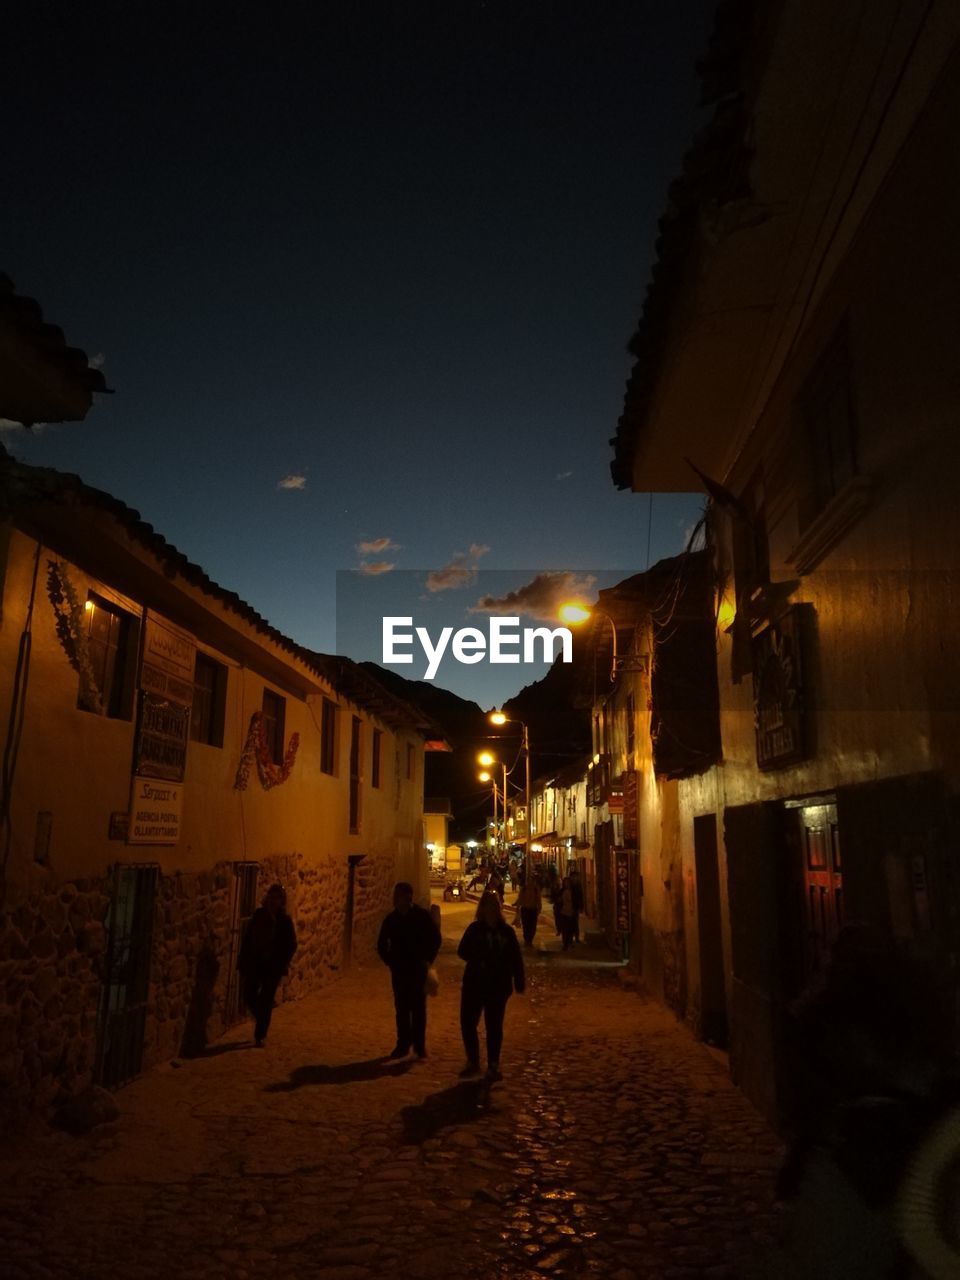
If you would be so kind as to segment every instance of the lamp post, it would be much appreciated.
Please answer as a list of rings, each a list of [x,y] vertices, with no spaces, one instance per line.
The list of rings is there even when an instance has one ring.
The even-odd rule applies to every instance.
[[[520,725],[522,732],[522,748],[525,758],[525,794],[526,816],[526,835],[524,859],[525,869],[525,877],[529,874],[531,862],[530,850],[531,842],[532,815],[531,808],[531,765],[528,728],[525,722],[509,718],[501,711],[493,711],[488,714],[490,722],[499,727],[509,723]]]
[[[574,625],[582,623],[596,615],[604,618],[610,623],[612,635],[612,653],[610,677],[611,683],[615,681],[620,659],[617,652],[617,634],[615,622],[611,616],[596,606],[587,606],[574,602],[570,602],[562,605],[559,610],[559,617],[563,622]]]
[[[493,803],[494,852],[498,852],[498,830],[497,813],[498,787],[495,779],[489,771],[485,770],[478,774],[478,781],[485,783],[491,783],[492,787]],[[503,821],[505,824],[506,816],[506,794],[504,791],[503,800]]]

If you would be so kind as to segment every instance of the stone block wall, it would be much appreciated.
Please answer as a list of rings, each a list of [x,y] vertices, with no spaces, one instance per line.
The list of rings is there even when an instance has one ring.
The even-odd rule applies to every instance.
[[[74,1092],[90,1081],[96,1053],[96,1022],[107,940],[106,923],[110,899],[104,881],[84,880],[34,891],[15,906],[0,914],[0,1091],[5,1109],[48,1104],[63,1090]]]
[[[5,1108],[46,1107],[62,1095],[77,1093],[92,1081],[96,1062],[98,1013],[107,958],[111,881],[107,879],[47,885],[0,914],[0,1094]],[[143,1059],[143,1069],[186,1053],[199,1052],[226,1029],[227,996],[235,965],[232,943],[233,865],[225,861],[205,872],[161,875],[157,888]],[[319,865],[305,864],[301,854],[293,853],[266,857],[259,868],[258,905],[271,882],[284,883],[300,946],[277,1000],[297,999],[331,981],[342,967],[348,872],[346,858]],[[356,869],[354,914],[354,956],[370,958],[381,920],[390,908],[395,871],[392,859],[368,857]]]

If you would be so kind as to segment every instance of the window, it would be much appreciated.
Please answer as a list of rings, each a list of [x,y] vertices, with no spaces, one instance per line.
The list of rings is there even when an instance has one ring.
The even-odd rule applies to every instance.
[[[635,705],[634,696],[631,692],[627,697],[626,702],[626,748],[628,755],[632,756],[635,750]]]
[[[263,690],[262,713],[265,739],[270,759],[276,764],[282,764],[284,756],[284,735],[285,699],[267,688]]]
[[[378,790],[381,786],[382,731],[374,728],[372,735],[371,786]]]
[[[356,834],[360,831],[361,798],[362,725],[360,719],[354,715],[351,724],[350,762],[349,797],[349,832]]]
[[[194,678],[194,690],[190,724],[190,740],[217,747],[223,746],[227,675],[227,668],[205,654],[198,651],[196,655]]]
[[[94,692],[82,680],[77,704],[79,708],[99,713],[108,717],[128,720],[132,717],[135,667],[136,642],[138,629],[136,618],[121,608],[91,593],[86,603],[87,633],[87,652],[93,681],[100,696],[99,705]]]
[[[415,751],[412,743],[406,743],[406,779],[411,781],[414,777],[415,767]]]
[[[798,404],[806,430],[812,479],[811,500],[805,513],[807,522],[824,509],[857,472],[856,451],[856,420],[848,341],[845,330],[841,330],[828,345],[807,379],[798,398]]]
[[[335,777],[337,773],[339,710],[338,705],[325,697],[322,702],[321,721],[321,732],[320,765],[322,772]]]

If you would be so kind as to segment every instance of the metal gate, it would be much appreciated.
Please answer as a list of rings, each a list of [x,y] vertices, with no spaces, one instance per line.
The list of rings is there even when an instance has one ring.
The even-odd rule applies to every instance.
[[[149,989],[155,902],[159,871],[157,864],[115,865],[113,895],[109,919],[109,939],[105,976],[99,1013],[97,1079],[105,1087],[114,1088],[138,1076],[142,1065],[145,1023]]]
[[[256,908],[259,862],[235,862],[234,867],[234,878],[231,911],[231,927],[227,986],[224,1013],[224,1026],[230,1026],[240,1020],[245,1012],[237,967],[240,947],[246,927]]]

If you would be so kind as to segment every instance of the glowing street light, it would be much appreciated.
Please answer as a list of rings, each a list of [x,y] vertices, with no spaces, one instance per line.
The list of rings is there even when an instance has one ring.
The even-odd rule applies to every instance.
[[[617,637],[616,626],[612,617],[596,606],[587,606],[579,602],[566,602],[559,607],[559,618],[566,623],[574,625],[580,624],[588,620],[595,615],[604,618],[610,623],[612,635],[612,654],[610,678],[611,682],[615,682],[619,661],[617,650]]]
[[[501,709],[489,712],[488,718],[492,724],[499,727],[509,723],[521,725],[522,733],[522,748],[525,758],[525,793],[526,815],[526,835],[524,856],[525,872],[529,875],[532,814],[531,809],[531,765],[528,726],[524,722],[509,718]],[[504,766],[504,817],[506,820],[506,766]]]

